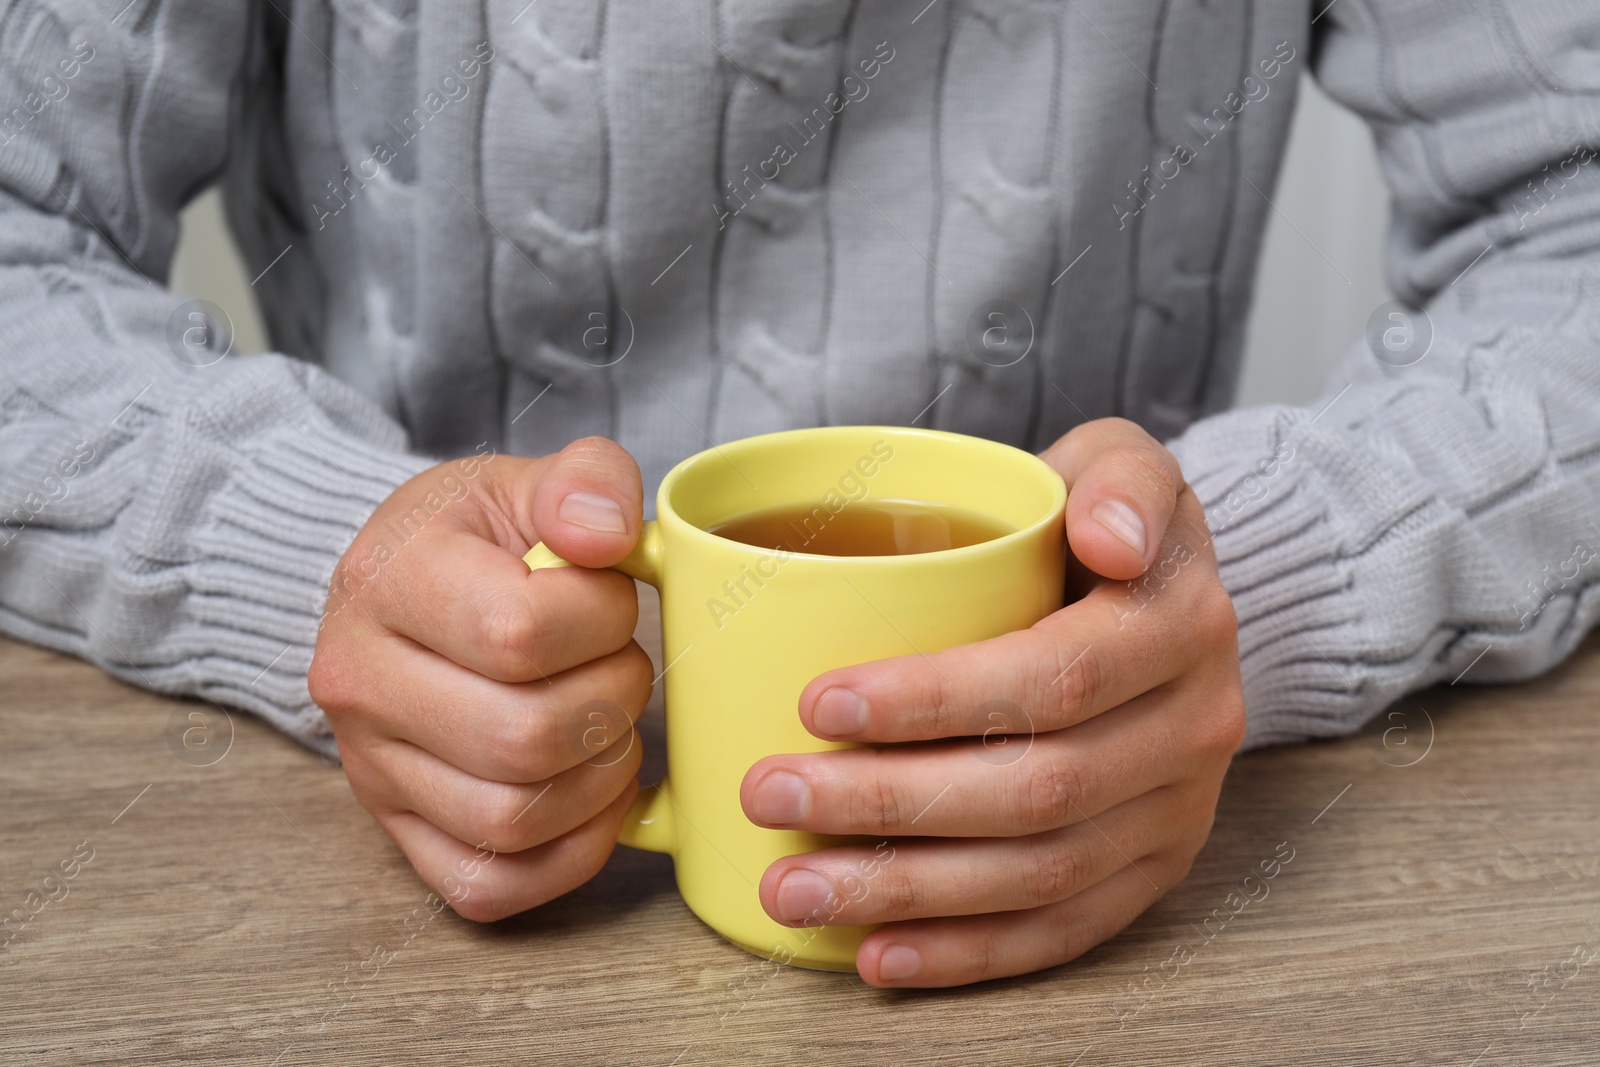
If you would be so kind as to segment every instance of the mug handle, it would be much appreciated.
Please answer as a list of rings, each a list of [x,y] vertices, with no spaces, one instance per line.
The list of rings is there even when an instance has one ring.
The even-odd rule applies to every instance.
[[[620,843],[642,850],[672,854],[676,845],[676,830],[668,780],[664,779],[656,785],[641,790],[624,818],[619,837]],[[623,560],[609,568],[660,588],[662,557],[662,545],[659,524],[653,519],[644,523],[634,548]],[[541,542],[526,553],[522,560],[531,570],[573,566]]]

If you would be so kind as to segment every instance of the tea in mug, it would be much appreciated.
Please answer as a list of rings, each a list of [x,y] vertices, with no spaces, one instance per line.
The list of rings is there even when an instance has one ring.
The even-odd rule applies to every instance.
[[[829,556],[881,556],[915,554],[965,547],[989,541],[1013,532],[1011,527],[981,513],[943,504],[909,501],[851,501],[836,513],[821,506],[790,505],[740,515],[707,529],[718,536],[762,548]]]

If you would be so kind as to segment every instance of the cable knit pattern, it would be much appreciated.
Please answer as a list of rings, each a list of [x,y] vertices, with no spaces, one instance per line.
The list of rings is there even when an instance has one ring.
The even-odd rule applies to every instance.
[[[612,436],[639,457],[648,491],[677,460],[714,442],[795,425],[915,421],[1040,449],[1084,419],[1124,414],[1170,440],[1203,503],[1237,612],[1252,745],[1348,732],[1398,696],[1435,681],[1523,679],[1564,657],[1600,614],[1600,162],[1600,70],[1591,4],[1569,0],[1455,6],[1439,0],[939,0],[280,0],[0,0],[0,630],[92,659],[134,683],[253,710],[325,753],[333,743],[304,686],[328,573],[374,505],[432,459],[490,446],[537,455],[590,432]],[[1395,196],[1390,277],[1434,333],[1427,356],[1399,367],[1356,343],[1317,406],[1230,411],[1253,272],[1300,73],[1313,60],[1327,90],[1371,122]],[[180,343],[196,321],[164,287],[183,203],[218,181],[269,323],[275,353],[248,358]],[[994,325],[1027,355],[979,343]]]
[[[599,59],[607,3],[601,0],[557,6],[490,5],[488,30],[497,50],[483,120],[487,129],[518,129],[519,136],[501,141],[500,151],[484,160],[483,211],[505,237],[491,244],[492,322],[496,347],[516,369],[550,387],[550,395],[538,413],[540,423],[568,439],[591,433],[616,434],[615,385],[608,355],[618,313],[606,239],[609,137]]]
[[[1021,354],[1037,329],[1028,320],[1036,309],[1043,309],[1052,276],[1054,195],[1047,181],[1057,133],[1056,96],[1040,89],[1056,85],[1061,25],[1046,7],[1028,0],[984,0],[970,5],[953,5],[945,12],[947,41],[937,114],[934,165],[938,195],[926,281],[933,352],[940,373],[927,422],[938,428],[983,435],[1025,447],[1032,431],[1034,405],[1043,399],[1042,361]],[[983,292],[1026,311],[1021,323],[979,314],[982,327],[1011,332],[1005,345],[970,344],[973,293]],[[1005,417],[1022,411],[1028,418]]]
[[[722,2],[720,27],[729,61],[744,73],[727,76],[717,185],[706,208],[718,218],[718,228],[710,250],[717,274],[713,296],[715,372],[708,432],[717,432],[721,411],[735,411],[779,430],[824,422],[820,384],[825,327],[833,292],[833,232],[825,196],[834,143],[854,104],[843,103],[836,117],[824,102],[853,71],[849,26],[855,5],[871,0],[818,0],[812,3],[772,6]],[[775,153],[780,142],[793,153]]]
[[[1315,408],[1241,411],[1198,422],[1174,447],[1205,504],[1238,616],[1252,744],[1340,734],[1406,692],[1440,680],[1507,681],[1534,676],[1567,654],[1600,616],[1600,219],[1600,58],[1592,47],[1595,13],[1576,4],[1496,5],[1488,12],[1350,0],[1330,13],[1319,73],[1327,90],[1372,122],[1395,199],[1390,280],[1408,303],[1426,307],[1434,337],[1424,356],[1382,361],[1364,344],[1353,347]]]

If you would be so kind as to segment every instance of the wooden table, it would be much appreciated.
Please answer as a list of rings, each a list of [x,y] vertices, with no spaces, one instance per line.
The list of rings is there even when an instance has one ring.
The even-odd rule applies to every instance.
[[[851,977],[775,967],[731,947],[699,923],[676,898],[668,859],[621,848],[597,880],[559,902],[489,927],[428,911],[425,888],[349,793],[340,772],[255,720],[135,692],[81,662],[0,640],[0,909],[45,903],[0,951],[0,1064],[192,1063],[297,1064],[1077,1064],[1599,1064],[1600,1054],[1600,641],[1594,639],[1546,679],[1515,688],[1444,687],[1419,695],[1349,740],[1250,753],[1234,764],[1211,841],[1188,880],[1121,936],[1075,963],[1046,973],[951,992],[882,992]],[[233,731],[232,746],[199,758],[175,740],[194,711]],[[647,591],[642,636],[653,634],[653,594]]]

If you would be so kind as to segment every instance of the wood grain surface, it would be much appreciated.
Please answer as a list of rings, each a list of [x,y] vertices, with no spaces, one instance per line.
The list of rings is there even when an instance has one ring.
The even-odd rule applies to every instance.
[[[675,895],[668,859],[621,848],[592,884],[539,910],[488,927],[429,910],[427,890],[348,792],[340,771],[250,717],[136,692],[77,660],[0,641],[0,912],[29,917],[0,932],[0,1064],[679,1064],[1446,1064],[1473,1067],[1600,1063],[1600,641],[1593,639],[1551,676],[1517,687],[1444,686],[1403,702],[1352,739],[1248,753],[1232,768],[1212,839],[1188,880],[1123,934],[1075,963],[1044,973],[950,992],[883,992],[850,977],[776,967],[728,945],[696,920]],[[640,634],[659,661],[653,610],[644,611]],[[656,721],[647,771],[659,769]]]

